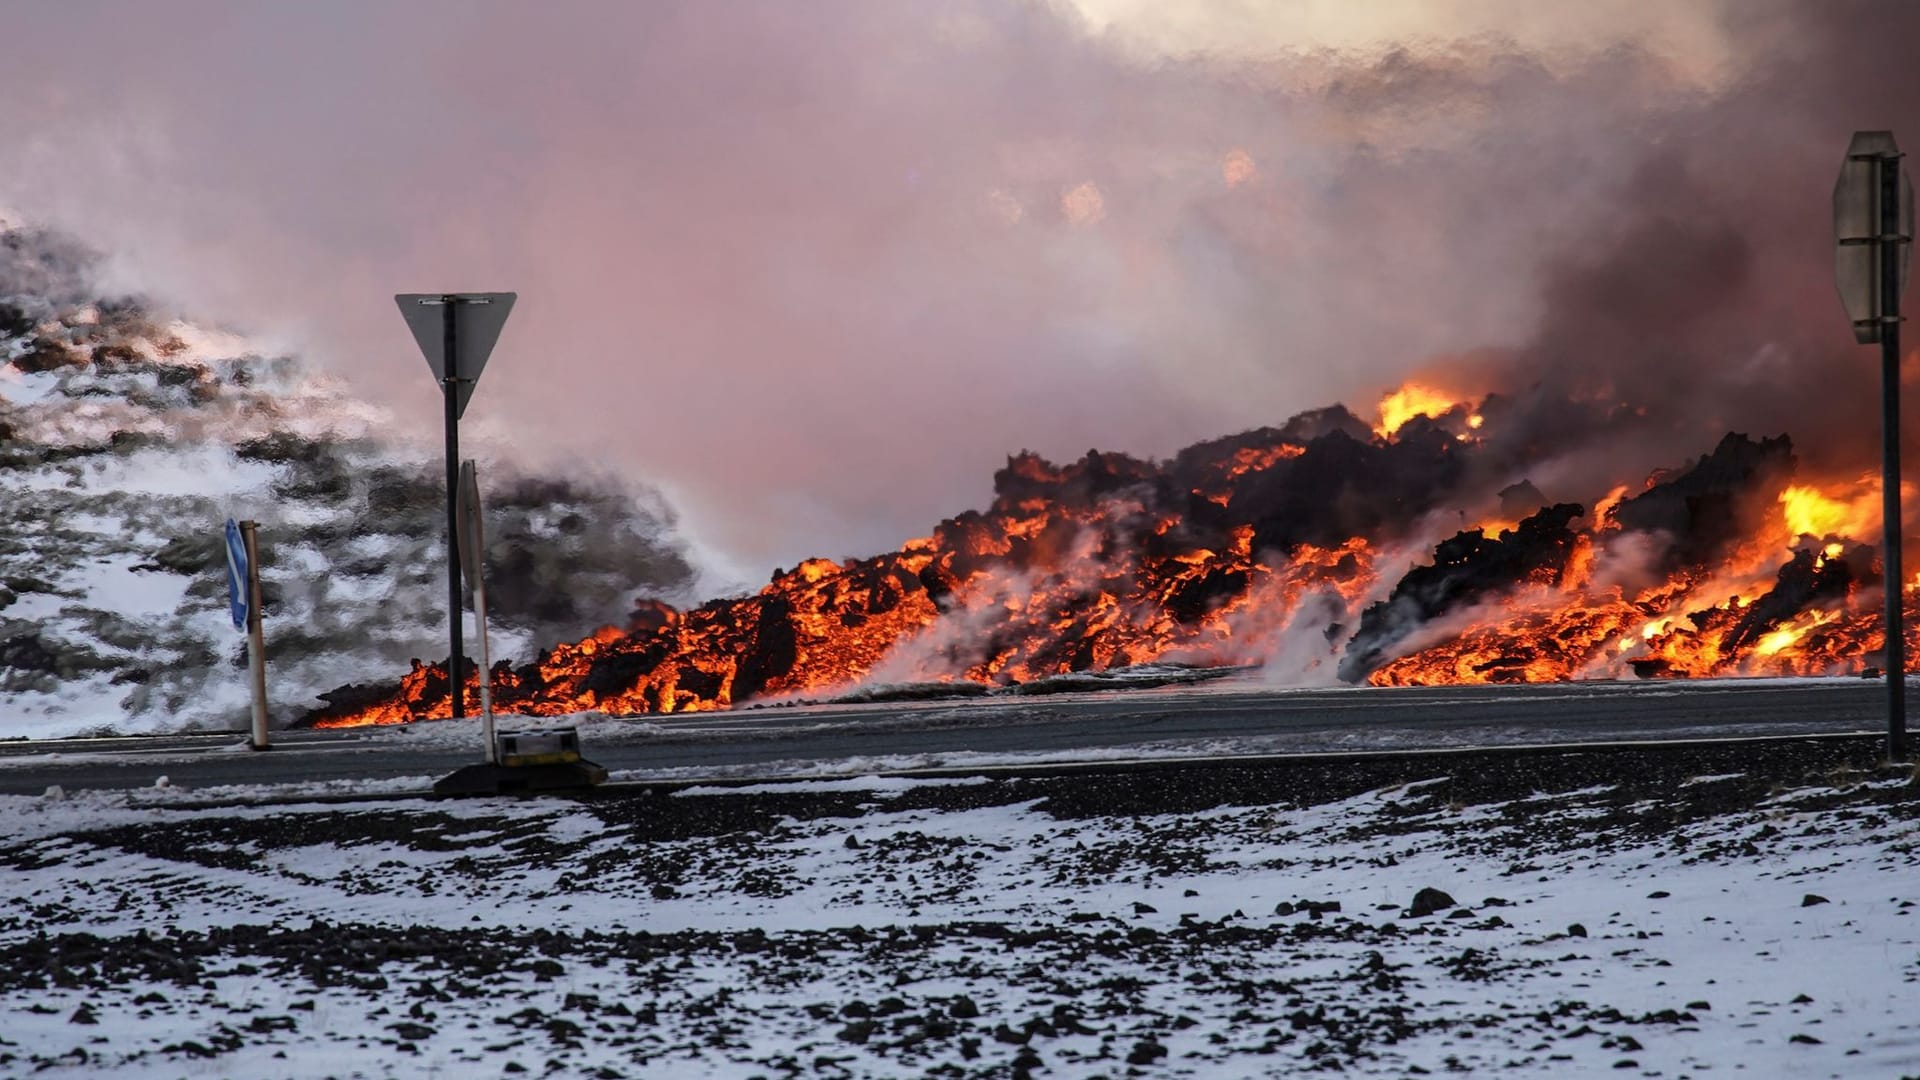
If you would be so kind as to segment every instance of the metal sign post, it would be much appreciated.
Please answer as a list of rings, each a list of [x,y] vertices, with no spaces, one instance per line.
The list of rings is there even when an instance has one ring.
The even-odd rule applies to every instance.
[[[247,631],[252,705],[251,736],[249,746],[256,751],[270,749],[266,703],[264,645],[257,548],[257,523],[251,520],[236,522],[229,517],[225,525],[230,611],[236,629]]]
[[[456,509],[459,481],[458,423],[516,299],[514,292],[488,293],[396,294],[395,301],[443,391],[447,482],[447,541],[450,651],[448,676],[452,718],[465,717],[460,554],[457,547],[460,528]]]
[[[479,686],[482,712],[483,760],[490,765],[499,765],[490,682],[490,655],[484,577],[485,544],[482,507],[477,484],[477,469],[474,461],[468,459],[460,467],[458,498],[460,565],[473,594],[480,656]]]
[[[606,769],[581,757],[577,732],[571,728],[542,731],[521,730],[503,735],[496,733],[491,688],[491,665],[485,581],[485,534],[476,463],[470,460],[459,466],[456,512],[460,564],[467,584],[472,590],[480,654],[479,688],[482,714],[483,761],[479,764],[465,766],[434,784],[436,795],[479,795],[579,789],[606,782]]]
[[[1891,131],[1862,131],[1854,133],[1833,192],[1836,246],[1836,282],[1859,343],[1879,343],[1882,347],[1883,496],[1886,665],[1889,757],[1896,762],[1906,760],[1904,602],[1903,597],[1899,371],[1900,359],[1900,302],[1910,263],[1913,232],[1913,190]]]

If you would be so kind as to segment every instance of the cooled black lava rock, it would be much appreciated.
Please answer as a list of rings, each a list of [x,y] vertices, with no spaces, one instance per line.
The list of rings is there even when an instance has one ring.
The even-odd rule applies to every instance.
[[[1623,529],[1664,534],[1671,538],[1664,569],[1707,564],[1749,535],[1753,516],[1772,501],[1797,466],[1789,437],[1782,435],[1757,441],[1742,433],[1728,433],[1713,451],[1615,507],[1611,516]]]
[[[1168,1052],[1166,1047],[1149,1039],[1138,1042],[1128,1055],[1126,1060],[1128,1064],[1139,1066],[1151,1065],[1161,1058],[1166,1056]]]
[[[1715,608],[1689,617],[1703,631],[1717,622],[1732,621],[1732,626],[1723,639],[1722,648],[1733,654],[1747,648],[1776,626],[1816,604],[1839,604],[1861,589],[1873,587],[1881,581],[1874,549],[1866,545],[1850,545],[1837,557],[1828,557],[1822,549],[1802,548],[1779,570],[1774,587],[1745,608]]]
[[[1390,657],[1394,647],[1413,632],[1441,616],[1507,592],[1528,581],[1556,585],[1573,552],[1579,535],[1570,524],[1585,514],[1584,506],[1565,502],[1543,509],[1494,539],[1476,529],[1462,532],[1435,547],[1432,564],[1411,568],[1388,597],[1367,607],[1337,669],[1340,679],[1359,683]]]
[[[1407,916],[1416,918],[1425,917],[1456,906],[1455,899],[1445,892],[1434,887],[1423,887],[1416,894],[1406,912]]]

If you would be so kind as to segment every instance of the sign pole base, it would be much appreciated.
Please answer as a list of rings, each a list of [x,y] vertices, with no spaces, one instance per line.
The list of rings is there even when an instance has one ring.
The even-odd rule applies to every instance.
[[[436,796],[514,795],[587,789],[606,782],[608,774],[604,767],[589,761],[582,760],[566,763],[516,766],[505,766],[485,763],[466,766],[435,782],[433,791]]]

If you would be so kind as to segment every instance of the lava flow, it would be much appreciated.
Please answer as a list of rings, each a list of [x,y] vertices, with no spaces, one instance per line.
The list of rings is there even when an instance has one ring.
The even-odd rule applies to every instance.
[[[867,685],[1008,684],[1156,662],[1206,666],[1264,665],[1277,681],[1391,685],[1870,671],[1880,650],[1877,482],[1800,477],[1789,439],[1728,434],[1706,456],[1640,480],[1551,500],[1525,477],[1544,455],[1537,433],[1521,442],[1502,436],[1511,400],[1452,394],[1412,382],[1384,398],[1374,425],[1337,406],[1299,415],[1284,425],[1192,445],[1165,462],[1095,451],[1062,466],[1022,452],[996,474],[992,505],[948,519],[895,552],[843,562],[815,559],[776,572],[762,590],[684,610],[642,599],[629,620],[491,673],[499,708],[538,716],[588,709],[627,714],[700,710]],[[446,665],[418,662],[395,683],[336,689],[307,721],[325,727],[409,722],[448,714]]]

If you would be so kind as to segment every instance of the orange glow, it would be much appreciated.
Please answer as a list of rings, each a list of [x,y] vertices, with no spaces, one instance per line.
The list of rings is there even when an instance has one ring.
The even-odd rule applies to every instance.
[[[1829,611],[1811,611],[1797,617],[1786,624],[1762,635],[1754,647],[1755,654],[1761,657],[1773,657],[1797,645],[1810,631],[1833,622],[1837,617],[1836,613]]]
[[[1258,174],[1254,160],[1246,150],[1236,148],[1228,153],[1222,161],[1222,171],[1223,179],[1229,187],[1238,187],[1251,181]]]
[[[1098,186],[1090,181],[1076,186],[1063,194],[1060,203],[1063,216],[1074,225],[1095,225],[1105,217],[1105,206],[1103,194]]]
[[[1462,398],[1420,382],[1408,382],[1383,397],[1379,404],[1379,421],[1374,426],[1374,432],[1382,437],[1391,437],[1405,424],[1416,416],[1437,417],[1463,403]]]
[[[1813,486],[1797,484],[1786,487],[1778,498],[1787,530],[1793,536],[1808,535],[1818,538],[1836,536],[1861,541],[1870,539],[1879,532],[1882,518],[1880,506],[1881,496],[1878,478],[1868,475],[1851,484],[1824,490]]]
[[[1628,489],[1626,485],[1619,485],[1614,487],[1595,504],[1592,517],[1595,527],[1601,529],[1611,529],[1618,528],[1618,523],[1612,520],[1613,511],[1626,496]]]

